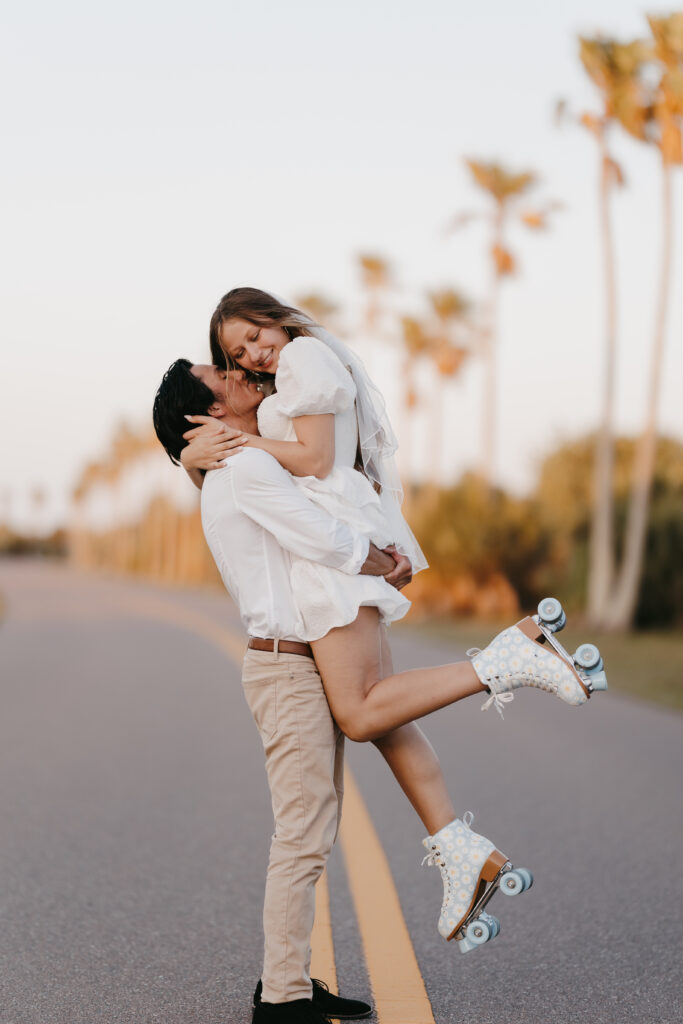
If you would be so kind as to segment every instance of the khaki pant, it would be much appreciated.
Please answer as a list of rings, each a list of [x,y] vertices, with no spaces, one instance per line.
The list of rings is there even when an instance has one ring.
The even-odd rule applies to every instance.
[[[266,1002],[282,1002],[311,997],[310,965],[311,955],[310,941],[315,911],[315,885],[324,868],[337,834],[342,807],[344,738],[331,715],[314,659],[299,655],[246,650],[242,680],[246,698],[263,740],[275,825],[266,880],[263,920],[265,938],[262,999]]]

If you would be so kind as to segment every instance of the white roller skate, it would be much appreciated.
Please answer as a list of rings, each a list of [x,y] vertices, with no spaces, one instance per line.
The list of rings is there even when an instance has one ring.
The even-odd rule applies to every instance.
[[[594,691],[607,689],[607,681],[599,651],[592,643],[582,644],[571,657],[554,636],[566,625],[566,617],[559,601],[548,597],[539,603],[537,615],[525,618],[498,634],[483,651],[473,647],[467,653],[480,680],[489,690],[491,695],[481,708],[485,711],[493,704],[503,717],[503,704],[515,699],[512,690],[524,686],[532,686],[552,693],[570,705],[578,706],[584,703]]]
[[[468,811],[462,820],[457,818],[434,835],[423,839],[423,846],[429,851],[423,861],[440,868],[444,890],[444,895],[438,927],[439,933],[447,940],[455,939],[461,952],[468,952],[497,936],[500,930],[499,920],[486,912],[485,908],[497,889],[508,895],[516,895],[529,889],[533,882],[533,875],[525,868],[514,869],[506,856],[498,850],[490,840],[473,832],[470,828],[473,817]]]

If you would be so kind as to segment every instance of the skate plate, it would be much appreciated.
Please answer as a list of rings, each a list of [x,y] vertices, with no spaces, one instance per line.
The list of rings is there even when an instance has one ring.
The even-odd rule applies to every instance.
[[[590,672],[577,665],[572,657],[557,639],[555,633],[550,630],[540,621],[538,615],[526,617],[515,624],[521,632],[535,642],[550,645],[569,667],[578,680],[587,697],[591,696],[595,690],[607,690],[607,681],[604,671],[596,671]]]
[[[507,876],[515,881],[514,891],[508,890],[512,896],[525,891],[533,885],[533,875],[526,869],[515,869],[510,861],[498,850],[492,853],[482,871],[472,904],[466,915],[449,938],[456,940],[461,953],[468,952],[496,937],[500,930],[500,925],[497,919],[486,913],[485,909],[496,892],[505,885]],[[467,934],[471,924],[473,927],[471,936]],[[479,924],[480,935],[475,935]],[[494,874],[489,868],[494,867]],[[522,884],[518,884],[521,876]]]

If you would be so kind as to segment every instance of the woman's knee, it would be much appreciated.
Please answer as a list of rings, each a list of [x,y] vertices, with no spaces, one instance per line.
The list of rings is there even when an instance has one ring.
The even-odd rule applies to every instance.
[[[378,733],[369,715],[361,709],[354,711],[346,712],[335,718],[340,729],[349,740],[360,743],[373,741],[378,737]]]

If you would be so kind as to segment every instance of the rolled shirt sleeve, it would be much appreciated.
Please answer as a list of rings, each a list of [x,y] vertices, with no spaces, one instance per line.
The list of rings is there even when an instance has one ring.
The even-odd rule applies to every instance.
[[[271,455],[259,449],[249,449],[233,457],[232,478],[235,501],[239,509],[275,537],[281,547],[299,556],[351,575],[357,574],[368,557],[369,539],[340,521],[333,518],[303,495],[290,476]]]

